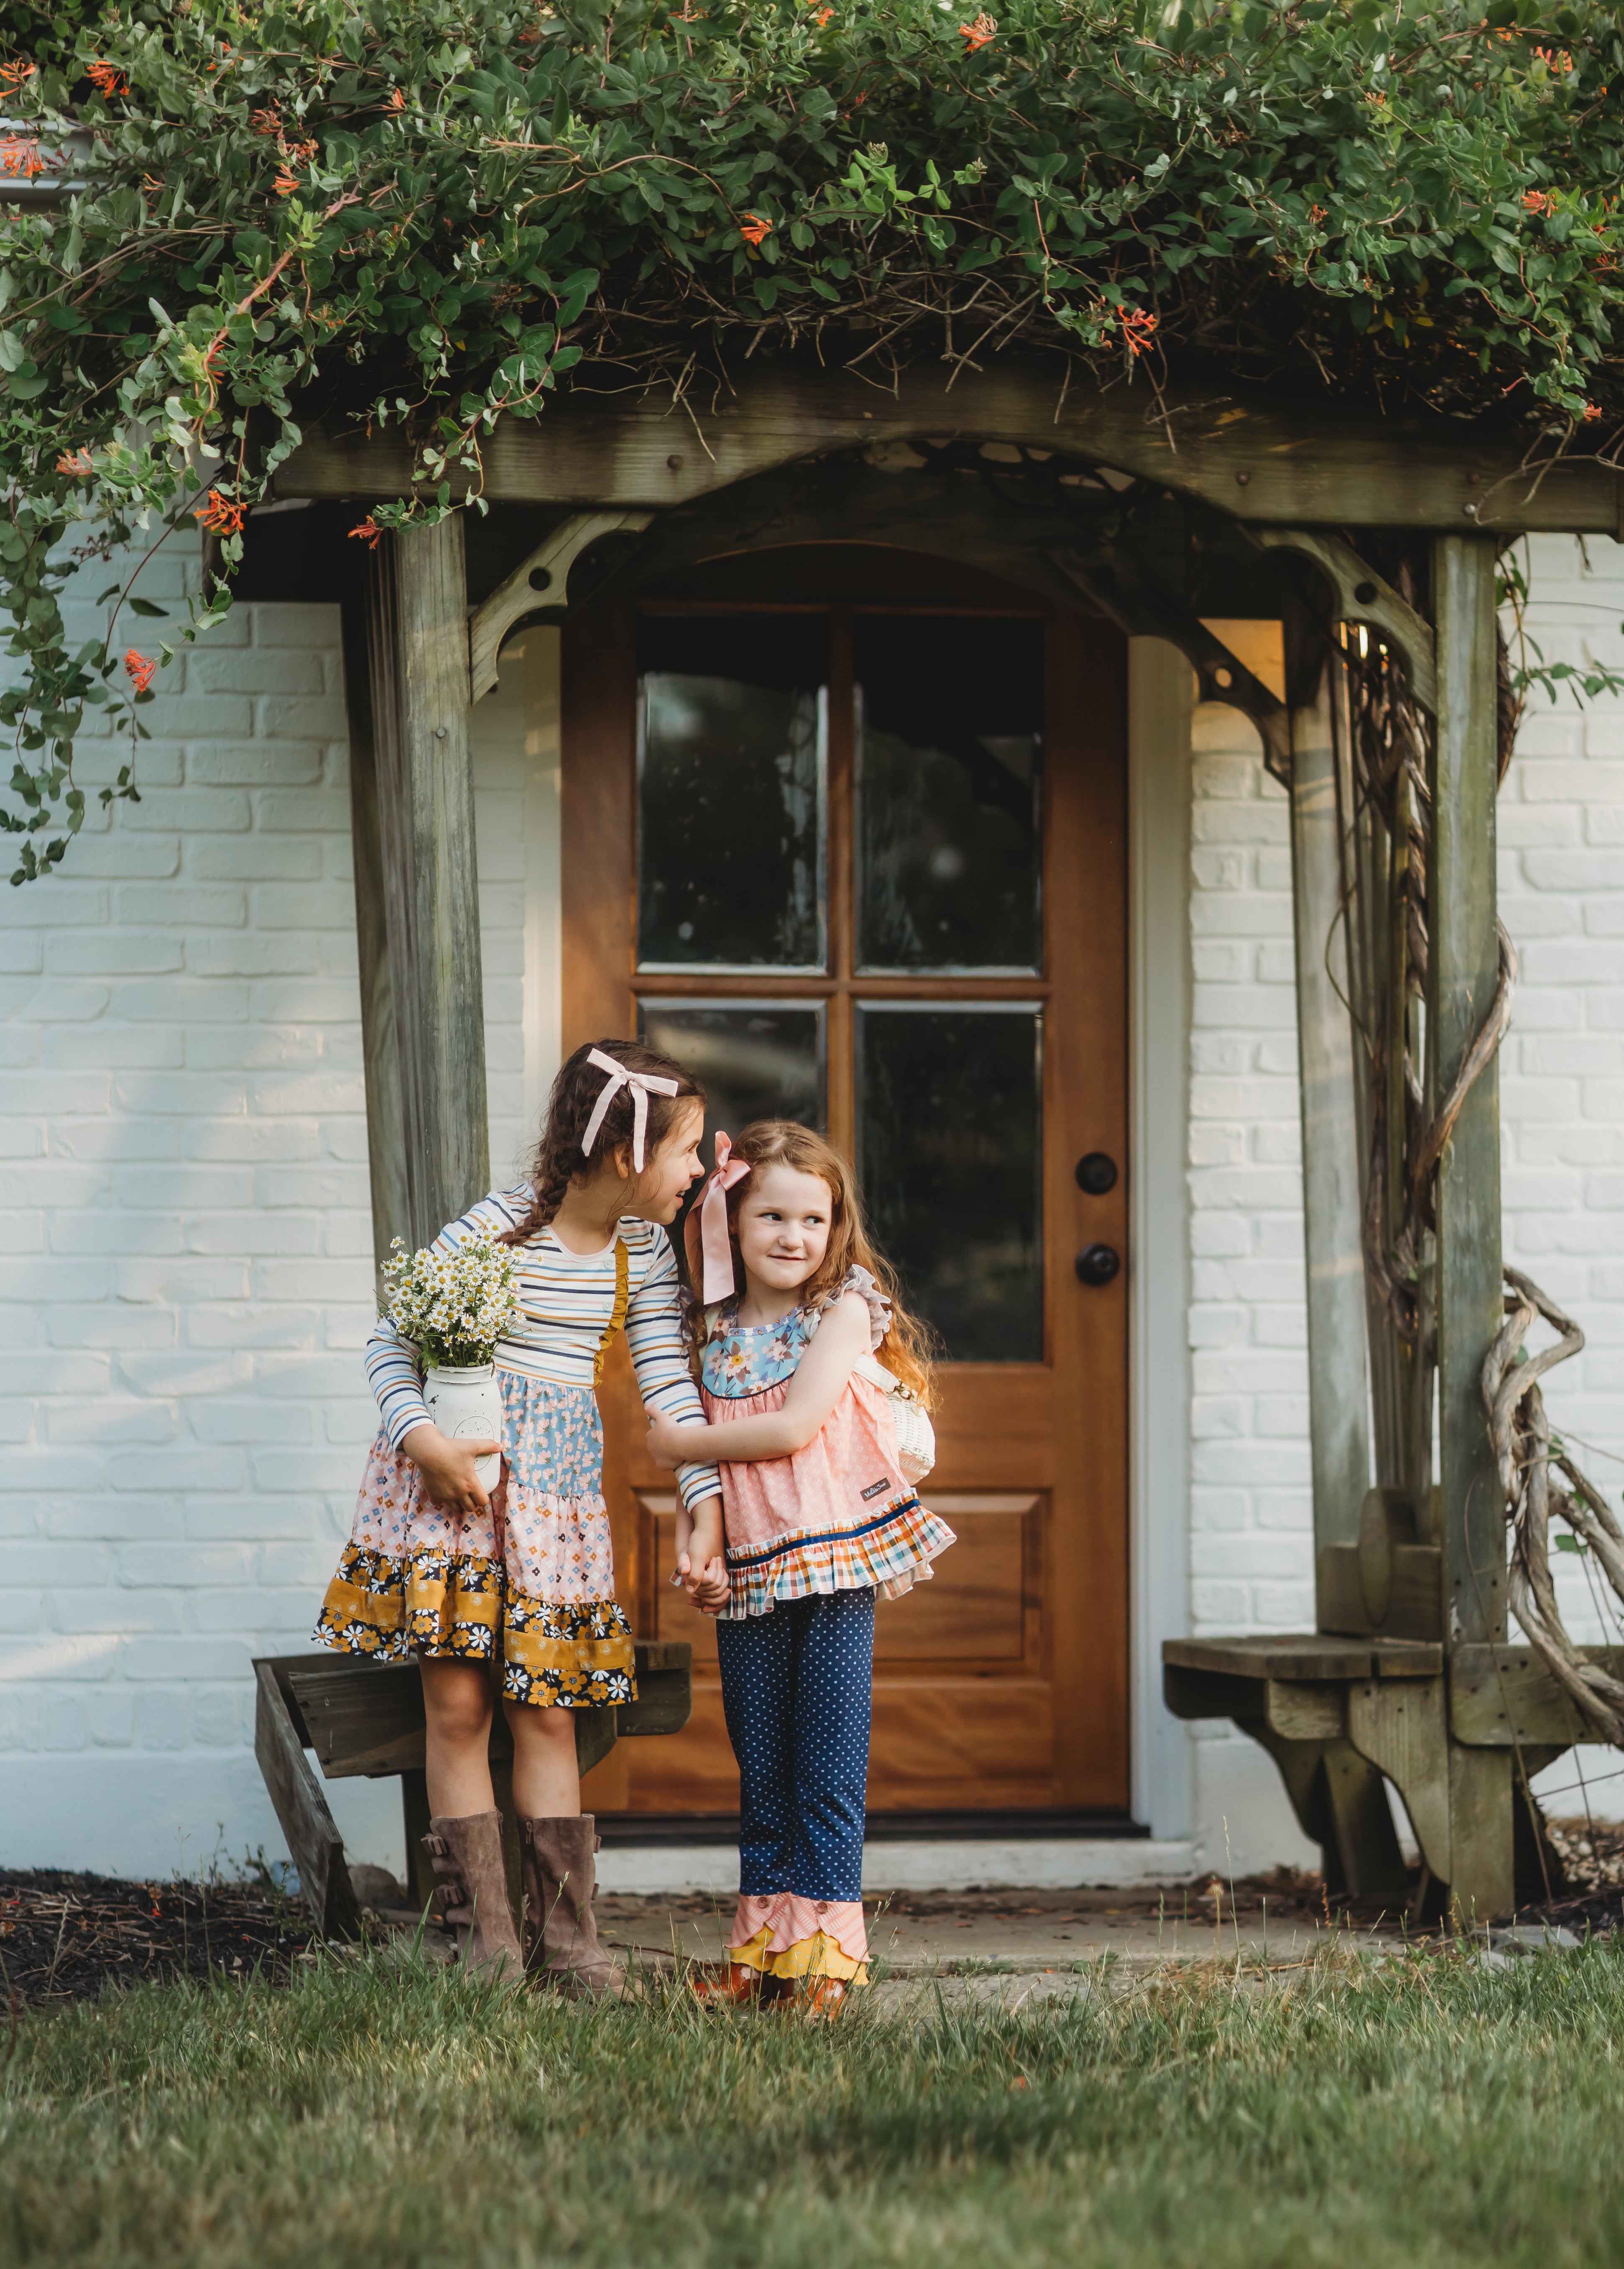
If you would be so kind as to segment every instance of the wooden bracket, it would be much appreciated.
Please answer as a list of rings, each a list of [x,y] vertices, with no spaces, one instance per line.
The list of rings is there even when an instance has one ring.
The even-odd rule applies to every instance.
[[[499,648],[509,632],[520,618],[543,606],[564,607],[569,573],[579,556],[604,536],[621,531],[642,532],[656,516],[652,512],[592,511],[571,514],[552,529],[491,595],[469,613],[470,698],[476,702],[497,684]]]
[[[1367,625],[1399,650],[1405,662],[1414,698],[1430,714],[1436,714],[1437,699],[1436,645],[1432,627],[1342,537],[1291,528],[1259,527],[1248,531],[1261,547],[1290,551],[1311,560],[1332,584],[1338,618]]]
[[[1173,602],[1122,559],[1107,571],[1084,562],[1070,550],[1056,550],[1049,554],[1061,572],[1126,634],[1161,637],[1184,653],[1197,674],[1200,700],[1233,706],[1251,719],[1263,743],[1266,768],[1288,788],[1293,774],[1289,711],[1200,619]]]
[[[286,1662],[262,1659],[254,1662],[256,1682],[255,1754],[299,1878],[300,1893],[324,1938],[354,1938],[359,1934],[361,1917],[346,1865],[342,1840],[316,1778],[305,1757],[305,1726],[295,1715],[297,1706],[285,1686]]]
[[[1400,1681],[1372,1681],[1349,1686],[1347,1699],[1348,1732],[1355,1748],[1393,1782],[1403,1800],[1424,1862],[1436,1881],[1452,1882],[1452,1859],[1449,1747],[1446,1734],[1444,1681],[1441,1678]]]

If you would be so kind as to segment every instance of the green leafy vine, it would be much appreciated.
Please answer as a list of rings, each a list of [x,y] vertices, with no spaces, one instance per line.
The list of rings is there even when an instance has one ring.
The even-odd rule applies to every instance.
[[[1624,41],[1611,5],[1376,6],[1371,0],[1244,0],[1180,11],[1133,0],[1004,0],[998,18],[929,0],[129,0],[92,14],[41,9],[33,47],[11,0],[0,174],[55,201],[0,207],[0,469],[9,511],[0,573],[17,679],[0,697],[15,749],[11,802],[0,807],[22,881],[57,865],[85,817],[73,749],[88,709],[109,713],[132,746],[104,802],[137,794],[133,761],[155,670],[225,611],[248,514],[310,422],[405,430],[414,484],[358,525],[360,536],[478,498],[482,449],[498,417],[532,418],[583,360],[607,384],[691,387],[725,349],[835,355],[882,381],[912,356],[972,362],[1017,340],[1155,387],[1175,368],[1212,370],[1517,425],[1537,449],[1613,450],[1624,402],[1615,331],[1624,286],[1616,188],[1624,160]],[[110,633],[70,648],[61,600],[70,575],[196,519],[213,567],[180,629],[149,654]]]

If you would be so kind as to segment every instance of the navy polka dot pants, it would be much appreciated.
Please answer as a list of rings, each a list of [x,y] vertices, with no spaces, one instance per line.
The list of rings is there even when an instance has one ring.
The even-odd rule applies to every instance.
[[[741,1895],[791,1894],[816,1901],[860,1901],[872,1682],[875,1592],[869,1587],[777,1602],[768,1615],[717,1623],[725,1721],[741,1775]]]

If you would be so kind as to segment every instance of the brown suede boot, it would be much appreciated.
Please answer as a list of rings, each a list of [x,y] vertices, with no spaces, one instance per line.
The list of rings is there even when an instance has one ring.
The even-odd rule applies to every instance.
[[[520,1820],[527,1972],[572,1994],[624,1993],[624,1973],[599,1943],[592,1907],[595,1884],[594,1853],[598,1844],[593,1815]]]
[[[456,1928],[460,1958],[464,1965],[517,1981],[523,1968],[523,1955],[513,1920],[503,1858],[501,1814],[494,1810],[464,1817],[434,1817],[422,1844],[439,1880],[435,1894],[444,1919]]]

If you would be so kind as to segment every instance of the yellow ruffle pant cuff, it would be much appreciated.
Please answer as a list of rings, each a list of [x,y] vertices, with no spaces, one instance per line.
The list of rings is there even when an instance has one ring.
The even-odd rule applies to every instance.
[[[771,1927],[764,1927],[745,1944],[729,1947],[729,1962],[750,1969],[764,1976],[789,1980],[828,1977],[856,1984],[869,1983],[867,1962],[850,1956],[835,1940],[820,1930],[775,1952],[770,1950]]]

